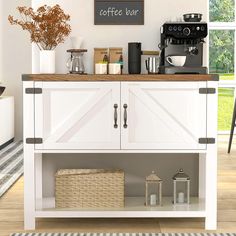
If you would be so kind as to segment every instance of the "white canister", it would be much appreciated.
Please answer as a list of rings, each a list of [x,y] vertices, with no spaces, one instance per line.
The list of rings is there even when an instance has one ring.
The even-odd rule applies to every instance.
[[[109,74],[117,75],[121,74],[121,64],[117,63],[110,63],[109,66]]]
[[[55,51],[53,50],[44,50],[40,51],[40,73],[43,74],[54,74],[55,72]]]
[[[105,63],[96,63],[95,66],[95,74],[107,74],[107,64]]]

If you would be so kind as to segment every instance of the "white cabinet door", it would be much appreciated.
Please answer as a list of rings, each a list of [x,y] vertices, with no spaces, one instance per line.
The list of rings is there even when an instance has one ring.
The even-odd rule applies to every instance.
[[[46,149],[50,150],[55,149],[59,150],[74,149],[120,149],[120,82],[35,82],[35,88],[42,88],[43,94],[35,94],[35,138],[43,138],[43,144],[36,144],[36,149]]]
[[[206,138],[206,124],[207,94],[199,94],[199,88],[207,86],[207,82],[122,82],[121,85],[121,120],[121,149],[147,149],[170,150],[206,149],[206,144],[199,144],[199,138]],[[127,118],[127,128],[125,125],[125,121]]]

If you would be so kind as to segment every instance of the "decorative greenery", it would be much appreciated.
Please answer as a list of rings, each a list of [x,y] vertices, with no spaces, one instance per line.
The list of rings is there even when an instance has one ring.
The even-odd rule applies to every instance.
[[[22,7],[18,7],[17,9],[21,15],[21,19],[14,19],[11,15],[7,18],[12,25],[19,25],[23,30],[27,30],[30,34],[31,38],[31,42],[36,43],[40,50],[54,50],[59,44],[64,42],[66,37],[70,35],[71,29],[70,25],[66,22],[70,21],[70,16],[64,13],[64,12],[58,4],[52,7],[46,5],[39,7],[35,12],[32,8]]]

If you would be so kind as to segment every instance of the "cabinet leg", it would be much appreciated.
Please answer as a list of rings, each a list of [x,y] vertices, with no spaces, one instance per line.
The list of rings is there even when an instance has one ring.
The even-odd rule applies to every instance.
[[[35,164],[34,149],[33,151],[34,145],[29,145],[25,144],[24,147],[24,226],[25,230],[34,230],[35,228],[35,168]]]
[[[217,229],[217,225],[216,218],[214,217],[206,217],[205,220],[205,230],[216,230]]]
[[[37,154],[39,153],[35,154],[35,185],[36,205],[36,209],[41,208],[42,208],[42,200],[43,196],[42,183],[42,154]]]
[[[36,227],[35,222],[35,218],[32,214],[31,218],[27,213],[27,217],[25,213],[24,228],[24,230],[35,230]]]
[[[206,194],[205,203],[206,213],[205,226],[206,230],[216,230],[217,228],[217,150],[213,148],[209,148],[207,152],[205,160],[206,162],[206,169],[205,173],[206,177]]]
[[[205,229],[208,230],[214,230],[217,228],[217,224],[216,213],[217,215],[216,208],[216,201],[217,195],[216,197],[216,192],[213,188],[213,191],[208,185],[212,183],[215,187],[216,179],[216,174],[215,167],[214,165],[214,169],[209,169],[209,167],[206,168],[207,163],[208,165],[211,163],[207,162],[207,158],[211,160],[217,157],[210,157],[206,154],[200,154],[199,157],[199,199],[201,200],[205,200],[206,209],[206,213],[207,215],[205,219]],[[212,170],[212,180],[209,180],[210,175],[207,175],[207,172],[211,172]]]

